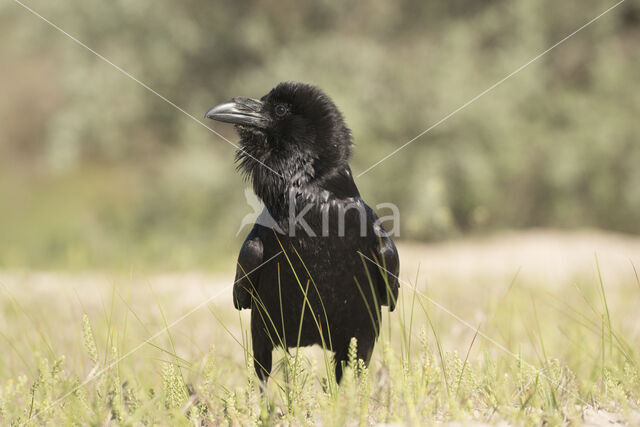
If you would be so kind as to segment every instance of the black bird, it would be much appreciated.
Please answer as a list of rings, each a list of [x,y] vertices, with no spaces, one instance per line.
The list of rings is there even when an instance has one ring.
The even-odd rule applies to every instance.
[[[394,310],[399,288],[397,278],[399,263],[396,247],[379,223],[378,217],[363,201],[354,182],[348,162],[352,146],[351,134],[335,104],[317,87],[302,83],[286,82],[280,84],[259,100],[237,97],[206,112],[206,118],[236,124],[241,146],[236,157],[238,168],[250,179],[255,193],[266,205],[261,218],[273,218],[271,222],[257,221],[240,250],[233,294],[236,309],[251,309],[251,329],[255,370],[262,381],[267,381],[272,365],[272,350],[278,346],[286,348],[318,344],[334,352],[336,380],[340,381],[351,338],[357,338],[357,356],[368,364],[381,326],[381,306],[385,305]]]

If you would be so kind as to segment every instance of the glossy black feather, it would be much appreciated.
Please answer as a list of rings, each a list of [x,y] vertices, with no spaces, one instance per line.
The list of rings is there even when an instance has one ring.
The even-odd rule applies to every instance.
[[[271,370],[271,353],[275,346],[290,347],[318,344],[335,351],[337,379],[341,379],[341,362],[346,360],[349,343],[353,336],[358,340],[358,356],[368,363],[381,327],[381,306],[386,305],[393,311],[398,295],[397,275],[399,268],[398,253],[392,240],[380,233],[376,215],[361,198],[348,164],[352,146],[351,135],[334,103],[316,87],[298,83],[282,83],[262,98],[265,119],[271,124],[265,128],[237,126],[243,151],[237,153],[238,168],[250,179],[256,194],[263,202],[282,232],[256,224],[241,248],[233,294],[236,308],[251,308],[251,330],[256,372],[265,381]],[[277,105],[286,105],[287,116],[277,118],[273,112]],[[305,212],[303,224],[291,224],[291,212],[295,215]],[[281,255],[259,268],[260,264],[283,251]],[[271,170],[258,163],[256,159],[268,166]],[[370,260],[385,267],[380,268]]]
[[[264,251],[262,241],[257,233],[252,231],[245,240],[240,251],[237,262],[237,267],[233,290],[233,298],[235,309],[244,309],[251,308],[252,296],[255,295],[256,287],[259,282],[259,272],[257,271],[264,259],[263,255]]]

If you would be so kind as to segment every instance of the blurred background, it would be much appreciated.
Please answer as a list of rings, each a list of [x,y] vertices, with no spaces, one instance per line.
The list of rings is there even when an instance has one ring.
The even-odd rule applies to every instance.
[[[445,2],[281,1],[213,2],[199,1],[28,1],[24,3],[199,119],[213,105],[237,95],[260,97],[280,81],[297,80],[320,85],[344,112],[356,142],[351,168],[358,174],[615,3],[611,1],[451,0]],[[0,268],[78,269],[146,267],[215,269],[230,262],[245,235],[235,236],[243,216],[251,212],[243,194],[247,185],[234,169],[234,148],[14,2],[0,3],[0,258]],[[594,228],[640,234],[640,5],[628,1],[356,181],[369,205],[390,201],[400,207],[402,240],[437,241],[507,229],[539,228],[570,229]],[[234,141],[236,137],[232,126],[210,122],[206,123]]]

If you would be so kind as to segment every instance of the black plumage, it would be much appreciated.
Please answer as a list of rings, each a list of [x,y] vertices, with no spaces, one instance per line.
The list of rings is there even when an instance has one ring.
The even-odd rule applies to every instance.
[[[381,306],[386,305],[393,311],[398,295],[398,255],[395,245],[378,224],[378,217],[363,201],[354,182],[348,162],[352,146],[351,134],[335,104],[318,88],[307,84],[287,82],[280,84],[259,100],[237,98],[213,108],[205,115],[215,120],[234,123],[240,138],[241,149],[237,155],[238,167],[250,180],[255,192],[276,224],[261,222],[255,224],[240,251],[233,296],[236,309],[251,308],[251,329],[255,368],[260,379],[267,380],[272,366],[272,351],[276,346],[291,347],[319,344],[335,352],[336,378],[340,381],[351,338],[357,338],[358,357],[369,362],[381,324]]]

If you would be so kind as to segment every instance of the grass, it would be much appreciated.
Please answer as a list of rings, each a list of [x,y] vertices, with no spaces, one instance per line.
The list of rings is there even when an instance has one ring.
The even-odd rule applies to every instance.
[[[383,328],[369,368],[356,359],[356,341],[352,343],[342,386],[332,385],[330,358],[318,347],[289,353],[276,349],[273,377],[263,394],[252,367],[247,313],[236,313],[231,302],[231,289],[174,325],[185,314],[230,283],[207,277],[169,280],[143,277],[78,277],[52,274],[3,277],[0,304],[0,425],[122,424],[127,425],[309,424],[340,425],[346,424],[471,422],[529,424],[580,424],[598,409],[619,420],[638,420],[640,402],[639,337],[637,310],[640,286],[633,266],[629,266],[628,279],[609,284],[596,259],[592,270],[563,283],[547,284],[521,275],[461,282],[439,278],[436,283],[418,279],[403,283],[396,312],[383,317]],[[315,284],[299,282],[307,292],[313,292]],[[158,336],[142,345],[153,334]]]

